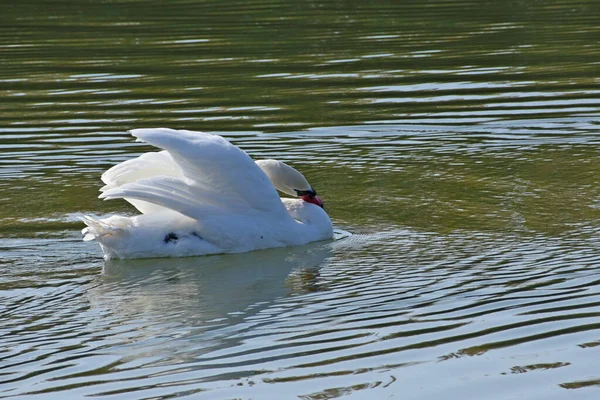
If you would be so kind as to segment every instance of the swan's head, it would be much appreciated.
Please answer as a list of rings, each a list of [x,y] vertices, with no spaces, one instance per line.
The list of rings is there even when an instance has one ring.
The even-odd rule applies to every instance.
[[[323,207],[323,202],[317,195],[316,191],[313,189],[306,179],[300,172],[288,165],[280,161],[270,159],[268,160],[259,160],[255,162],[265,173],[277,190],[292,196],[296,196],[307,202]]]

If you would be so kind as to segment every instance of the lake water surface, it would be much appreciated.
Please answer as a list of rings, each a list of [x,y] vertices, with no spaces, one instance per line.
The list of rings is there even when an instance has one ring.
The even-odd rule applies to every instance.
[[[34,0],[2,5],[0,37],[0,398],[63,399],[329,399],[345,397],[357,399],[600,399],[600,162],[600,4],[596,1],[323,1],[88,1]],[[97,244],[81,242],[79,214],[135,213],[125,202],[97,200],[100,174],[110,166],[152,149],[128,136],[126,129],[161,126],[219,133],[257,158],[280,158],[302,171],[323,198],[338,233],[335,241],[244,254],[174,259],[103,261]]]

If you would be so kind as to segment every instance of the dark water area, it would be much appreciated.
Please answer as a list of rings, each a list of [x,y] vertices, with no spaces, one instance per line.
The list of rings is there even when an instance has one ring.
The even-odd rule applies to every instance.
[[[526,399],[593,399],[600,396],[597,351],[600,340],[600,223],[599,155],[600,97],[600,3],[592,1],[367,1],[291,2],[275,1],[114,1],[27,1],[1,5],[0,18],[0,398],[215,399],[449,398]],[[301,170],[324,199],[338,234],[335,241],[244,254],[174,259],[103,261],[97,244],[81,242],[81,214],[136,213],[124,202],[97,199],[102,171],[153,148],[133,140],[127,129],[162,126],[220,133],[255,158],[278,158]]]

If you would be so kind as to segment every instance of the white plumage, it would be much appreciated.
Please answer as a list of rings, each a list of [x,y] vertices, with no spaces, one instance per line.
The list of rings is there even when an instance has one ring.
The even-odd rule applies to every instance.
[[[243,151],[219,136],[206,133],[161,128],[157,129],[138,129],[129,131],[134,137],[164,150],[157,152],[150,152],[112,167],[102,175],[104,185],[100,199],[125,199],[143,213],[134,217],[114,216],[102,219],[85,216],[81,220],[88,226],[82,231],[85,240],[98,240],[106,258],[130,258],[195,255],[242,252],[273,247],[290,246],[331,238],[333,234],[332,224],[315,192],[302,175],[290,166],[275,160],[262,160],[255,162]],[[276,189],[299,198],[293,199],[280,199]]]

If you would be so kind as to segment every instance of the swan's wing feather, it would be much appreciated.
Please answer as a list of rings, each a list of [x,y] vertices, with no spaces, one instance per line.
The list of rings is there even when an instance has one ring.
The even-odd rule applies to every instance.
[[[137,129],[130,131],[133,136],[143,141],[167,151],[181,170],[183,175],[187,178],[195,181],[198,186],[219,194],[223,207],[227,207],[231,203],[237,207],[239,201],[243,201],[249,206],[257,210],[278,213],[287,214],[276,190],[265,174],[244,151],[235,146],[220,136],[207,133],[163,128],[156,129]]]
[[[167,151],[160,152],[151,152],[145,153],[136,158],[124,161],[112,167],[102,174],[101,178],[105,185],[99,191],[105,191],[122,185],[131,182],[160,175],[179,177],[184,177],[181,170]]]
[[[138,180],[145,179],[160,175],[165,176],[179,177],[183,178],[183,173],[177,164],[168,152],[163,150],[159,152],[151,152],[145,153],[136,158],[124,161],[114,166],[102,174],[101,178],[105,185],[99,191],[104,192]],[[130,198],[123,198],[145,214],[164,211],[164,207],[143,200]]]
[[[120,186],[104,191],[99,197],[107,200],[121,198],[139,200],[153,204],[176,211],[186,216],[200,221],[210,215],[220,214],[224,213],[224,210],[212,202],[207,192],[193,185],[189,180],[165,176],[156,176],[150,178],[139,180],[135,182],[126,183]]]

